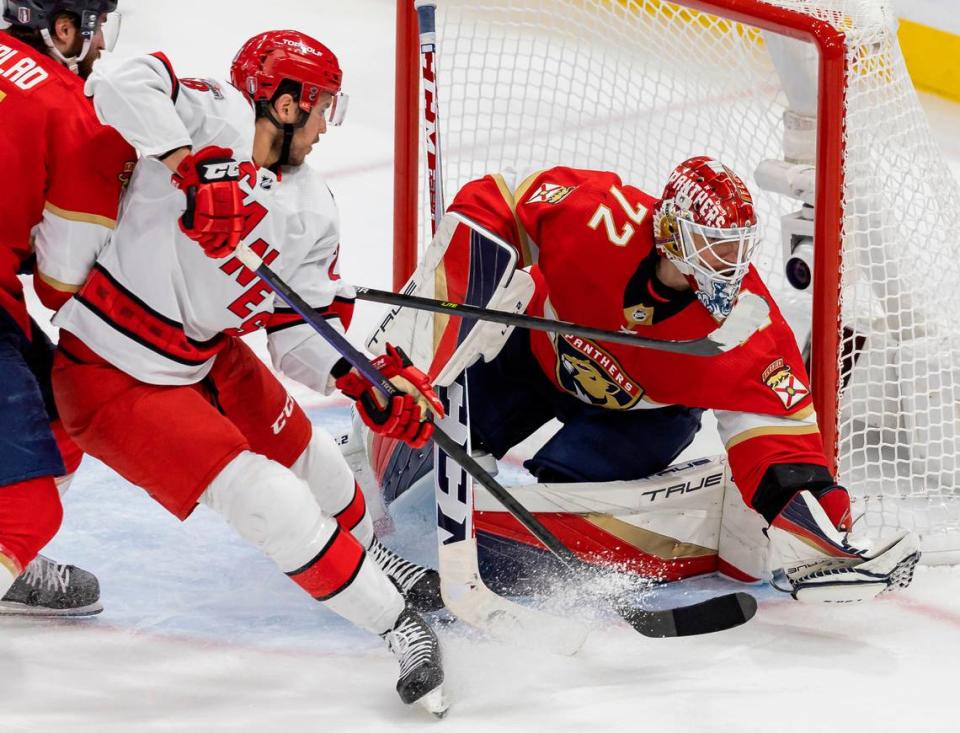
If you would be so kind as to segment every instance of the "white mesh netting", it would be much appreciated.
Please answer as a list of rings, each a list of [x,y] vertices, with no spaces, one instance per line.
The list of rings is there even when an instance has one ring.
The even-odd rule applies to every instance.
[[[526,172],[558,164],[617,171],[626,182],[658,193],[670,169],[689,156],[706,153],[724,161],[746,179],[757,197],[765,230],[757,264],[805,347],[810,328],[810,291],[794,291],[784,279],[780,218],[801,208],[799,200],[760,190],[752,174],[763,159],[783,159],[784,112],[789,100],[770,53],[780,41],[745,26],[656,0],[438,0],[438,77],[445,188],[448,198],[467,181],[494,171]],[[841,300],[845,354],[840,399],[840,480],[849,486],[871,532],[878,534],[902,525],[921,532],[928,559],[936,559],[938,550],[960,550],[960,417],[956,403],[960,394],[960,318],[957,187],[929,131],[905,67],[887,0],[771,0],[769,4],[811,14],[846,32],[848,58],[844,161],[817,161],[817,165],[842,165],[845,177]],[[816,96],[801,89],[789,101],[794,112]]]

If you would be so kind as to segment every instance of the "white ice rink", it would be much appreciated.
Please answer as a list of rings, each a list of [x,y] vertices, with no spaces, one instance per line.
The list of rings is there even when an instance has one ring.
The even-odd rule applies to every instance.
[[[445,731],[668,731],[672,733],[750,731],[941,732],[960,731],[960,695],[960,568],[921,568],[910,591],[870,604],[846,607],[802,606],[768,589],[757,589],[761,610],[751,623],[732,632],[690,639],[648,640],[602,616],[581,653],[570,658],[498,645],[454,624],[440,631],[453,707],[444,722],[433,721],[419,708],[404,708],[393,689],[397,665],[380,640],[358,631],[311,600],[204,507],[182,525],[140,492],[88,457],[67,497],[64,527],[46,554],[94,570],[101,582],[105,613],[92,619],[65,621],[0,619],[0,733],[208,732],[441,730]],[[348,282],[389,288],[392,194],[394,0],[192,0],[123,0],[124,23],[119,54],[165,51],[181,76],[225,76],[233,54],[246,37],[268,28],[295,27],[318,37],[339,53],[352,103],[346,125],[321,140],[310,163],[326,173],[341,209],[344,248],[341,267]],[[960,160],[960,107],[936,98],[923,100],[955,171]],[[337,431],[347,428],[346,403],[295,390],[317,423]],[[710,579],[660,592],[660,600],[677,605],[722,586]],[[398,542],[412,555],[429,561],[435,539],[408,526]],[[364,334],[380,310],[361,304],[354,334]],[[425,517],[412,510],[397,520],[427,528]]]

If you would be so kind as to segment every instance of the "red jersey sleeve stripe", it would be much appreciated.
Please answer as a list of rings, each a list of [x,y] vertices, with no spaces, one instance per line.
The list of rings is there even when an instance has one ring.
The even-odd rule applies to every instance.
[[[156,58],[162,63],[170,78],[171,82],[171,97],[174,103],[177,101],[180,89],[180,83],[167,56],[161,52],[156,52],[150,55]]]

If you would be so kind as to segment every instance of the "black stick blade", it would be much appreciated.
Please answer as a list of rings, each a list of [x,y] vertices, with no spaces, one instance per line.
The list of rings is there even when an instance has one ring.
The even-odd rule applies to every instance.
[[[747,622],[757,613],[757,603],[753,596],[741,592],[714,597],[693,605],[657,611],[645,610],[634,607],[618,607],[619,614],[640,633],[647,637],[658,638],[689,636],[718,632],[739,626]]]

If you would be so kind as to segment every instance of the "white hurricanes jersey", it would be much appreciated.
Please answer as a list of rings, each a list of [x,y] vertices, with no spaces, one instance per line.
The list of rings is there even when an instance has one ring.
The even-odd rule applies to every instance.
[[[177,222],[185,206],[185,195],[171,183],[169,169],[154,156],[185,146],[198,150],[210,144],[230,148],[241,165],[246,221],[243,240],[286,282],[335,325],[351,313],[354,291],[338,282],[339,222],[334,198],[318,173],[308,167],[284,168],[280,176],[251,163],[255,115],[245,97],[231,85],[210,80],[177,80],[166,58],[159,54],[120,63],[98,65],[87,86],[101,120],[115,128],[144,155],[136,167],[112,241],[102,252],[84,288],[61,309],[53,323],[75,335],[100,356],[141,381],[156,384],[193,384],[207,375],[225,339],[266,327],[274,366],[311,387],[327,392],[330,369],[339,356],[306,324],[277,300],[270,288],[232,256],[214,261],[180,230]]]

